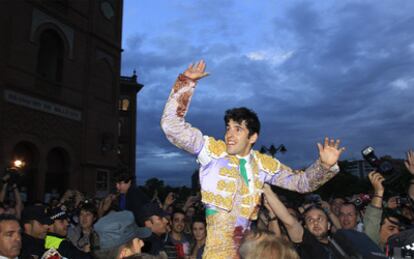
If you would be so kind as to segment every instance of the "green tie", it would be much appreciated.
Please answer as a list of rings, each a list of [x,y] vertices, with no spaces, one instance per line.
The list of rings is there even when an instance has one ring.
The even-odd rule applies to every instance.
[[[245,168],[246,160],[244,159],[239,159],[240,168],[240,172],[244,180],[244,181],[248,187],[248,180],[246,166]]]

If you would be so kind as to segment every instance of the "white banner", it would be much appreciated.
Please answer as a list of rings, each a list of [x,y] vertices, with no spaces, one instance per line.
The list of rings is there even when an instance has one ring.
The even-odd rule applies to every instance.
[[[22,94],[9,90],[5,90],[5,100],[12,103],[29,108],[45,112],[77,121],[81,121],[82,114],[80,111],[64,106],[46,101],[37,98]]]

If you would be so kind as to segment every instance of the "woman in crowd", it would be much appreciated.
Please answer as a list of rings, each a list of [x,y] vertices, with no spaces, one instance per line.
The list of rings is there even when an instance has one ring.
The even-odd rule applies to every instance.
[[[80,250],[86,252],[90,252],[90,238],[93,233],[93,225],[97,218],[97,209],[95,205],[92,201],[87,200],[80,204],[80,208],[78,218],[79,216],[79,224],[75,226],[71,226],[68,230],[68,239]]]
[[[206,223],[204,219],[202,218],[195,218],[192,223],[192,233],[194,240],[194,242],[191,247],[190,259],[201,259],[204,249],[206,238],[207,233],[206,230]]]

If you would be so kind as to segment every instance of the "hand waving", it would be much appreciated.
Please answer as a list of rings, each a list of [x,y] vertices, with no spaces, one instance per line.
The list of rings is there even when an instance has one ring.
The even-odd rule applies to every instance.
[[[340,141],[339,139],[335,141],[334,139],[330,139],[326,137],[323,145],[319,143],[317,143],[317,144],[319,151],[320,160],[322,165],[323,166],[327,169],[331,168],[332,166],[336,164],[340,156],[345,149],[344,147],[339,148]]]
[[[409,172],[414,176],[414,151],[412,150],[411,150],[407,152],[407,160],[405,161],[405,165]]]
[[[194,64],[190,64],[188,68],[185,70],[183,74],[187,77],[193,80],[198,80],[205,77],[209,75],[209,73],[205,72],[206,64],[204,60],[200,60],[200,61]]]
[[[368,177],[374,189],[375,193],[376,194],[382,196],[384,192],[384,188],[382,184],[383,180],[384,182],[384,177],[379,173],[375,171],[371,171],[368,175]]]

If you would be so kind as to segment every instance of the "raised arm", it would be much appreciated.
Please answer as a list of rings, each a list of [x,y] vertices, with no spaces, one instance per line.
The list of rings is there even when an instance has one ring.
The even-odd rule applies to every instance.
[[[268,183],[282,188],[304,193],[315,191],[322,185],[335,176],[339,169],[337,162],[340,156],[345,149],[339,147],[340,141],[332,139],[325,138],[324,144],[317,143],[319,154],[319,159],[304,171],[298,170],[293,170],[289,167],[282,164],[277,172],[271,179],[267,181]]]
[[[342,229],[341,224],[338,217],[332,212],[330,204],[327,202],[322,200],[321,202],[321,206],[324,210],[329,218],[333,225],[331,228],[331,232],[334,233],[339,229]]]
[[[197,63],[192,64],[177,78],[164,109],[161,120],[161,127],[167,138],[170,142],[180,148],[185,150],[190,153],[195,154],[199,152],[203,144],[203,137],[201,131],[191,126],[191,124],[187,123],[184,118],[188,110],[193,93],[198,80],[208,75],[205,71],[206,66],[205,62],[202,60]]]
[[[14,183],[12,187],[15,199],[15,206],[16,216],[19,220],[21,217],[21,212],[22,212],[24,207],[19,190],[16,184],[15,185]]]
[[[266,183],[264,187],[264,192],[265,198],[272,211],[285,226],[291,240],[296,243],[300,243],[302,241],[303,233],[303,228],[301,224],[291,215],[289,213],[287,209],[277,196],[271,189],[271,187]]]
[[[363,218],[364,224],[364,231],[375,243],[379,244],[379,234],[381,222],[382,213],[383,211],[382,206],[384,190],[382,183],[384,181],[384,177],[378,172],[373,171],[369,173],[368,177],[373,187],[374,191],[374,195],[371,202],[367,207],[365,211],[364,220]]]
[[[410,180],[410,186],[409,184],[408,194],[410,198],[414,200],[414,152],[413,150],[409,150],[407,153],[407,158],[405,162],[405,165],[412,177]]]
[[[7,188],[8,182],[4,182],[2,185],[0,193],[0,202],[2,202],[3,203],[5,199]]]

